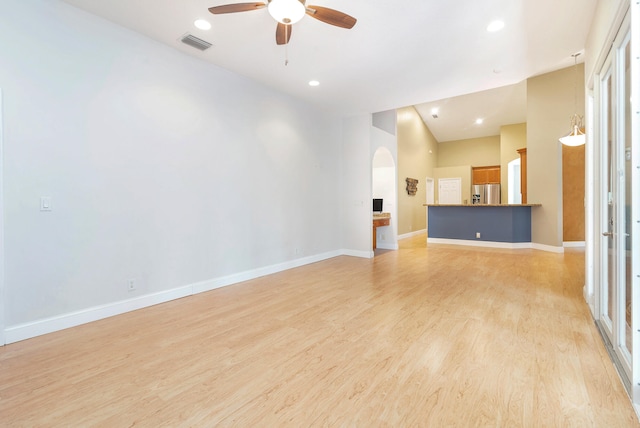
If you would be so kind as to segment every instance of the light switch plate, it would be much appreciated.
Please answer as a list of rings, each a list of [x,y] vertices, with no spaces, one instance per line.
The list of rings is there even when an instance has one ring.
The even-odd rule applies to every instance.
[[[40,198],[40,211],[52,211],[52,198],[48,196],[44,196]]]

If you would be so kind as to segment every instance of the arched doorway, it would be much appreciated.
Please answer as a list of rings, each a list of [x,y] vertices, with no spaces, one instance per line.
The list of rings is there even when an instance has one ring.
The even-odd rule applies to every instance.
[[[389,226],[378,228],[376,232],[376,240],[377,248],[394,250],[398,248],[397,241],[397,186],[396,184],[397,174],[395,161],[390,151],[384,147],[379,147],[374,154],[372,164],[372,198],[383,200],[383,212],[391,214],[391,220]]]

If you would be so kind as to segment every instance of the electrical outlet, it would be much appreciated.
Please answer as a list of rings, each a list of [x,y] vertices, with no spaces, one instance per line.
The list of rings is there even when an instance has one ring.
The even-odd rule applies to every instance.
[[[481,238],[481,234],[480,232],[476,232],[476,237],[477,239]]]
[[[135,291],[136,289],[136,283],[135,279],[128,279],[127,282],[127,288],[129,292]]]

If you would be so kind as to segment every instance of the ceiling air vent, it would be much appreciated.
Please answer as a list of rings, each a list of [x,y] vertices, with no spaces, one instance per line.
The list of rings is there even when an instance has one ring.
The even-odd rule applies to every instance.
[[[182,42],[186,44],[202,51],[206,50],[212,46],[212,44],[206,41],[194,36],[190,34],[185,34],[181,39]]]

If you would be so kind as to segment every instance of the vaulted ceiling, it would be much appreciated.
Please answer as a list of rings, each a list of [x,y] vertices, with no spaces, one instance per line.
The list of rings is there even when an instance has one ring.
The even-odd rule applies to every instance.
[[[517,84],[529,77],[573,65],[572,54],[583,49],[597,0],[309,0],[309,4],[337,9],[358,19],[356,25],[349,30],[329,25],[306,16],[292,27],[291,42],[285,46],[277,46],[275,40],[276,22],[265,8],[247,12],[219,15],[210,14],[207,8],[234,2],[230,0],[65,0],[66,2],[193,56],[253,79],[292,96],[345,115],[382,111],[410,105],[426,104],[425,109],[435,101],[445,105],[450,98],[483,91],[495,99],[496,95],[486,90]],[[187,33],[212,43],[211,49],[200,51],[179,41]],[[500,32],[487,32],[487,25],[498,18],[506,24]],[[205,19],[213,25],[210,30],[199,30],[193,25],[196,19]],[[518,90],[516,86],[509,95],[508,89],[496,98],[512,99]],[[320,86],[308,86],[309,80],[319,80]],[[446,126],[444,118],[437,126]]]

